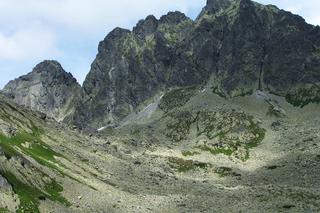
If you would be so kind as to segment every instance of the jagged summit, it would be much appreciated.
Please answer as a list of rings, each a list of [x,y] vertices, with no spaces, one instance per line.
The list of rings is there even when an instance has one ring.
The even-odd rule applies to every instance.
[[[33,73],[41,73],[43,79],[45,79],[55,81],[58,83],[60,81],[61,84],[68,84],[66,85],[74,84],[78,84],[77,80],[76,80],[70,72],[66,72],[58,61],[54,60],[44,60],[44,61],[36,65],[32,72]],[[53,83],[49,81],[47,82],[42,82],[45,83],[51,84]],[[27,75],[31,76],[30,75],[31,73]]]
[[[184,13],[177,11],[173,12],[170,12],[165,15],[161,17],[159,21],[164,24],[178,24],[185,21],[189,20],[189,19]]]
[[[145,18],[147,19],[141,20],[139,21],[137,25],[133,28],[133,32],[139,36],[139,37],[144,38],[145,38],[145,36],[149,35],[155,32],[158,26],[158,21],[156,17],[152,15],[150,15]]]
[[[200,17],[204,15],[205,14],[214,14],[219,12],[230,7],[231,4],[236,2],[238,0],[207,0],[206,6],[203,8],[199,16],[197,17]]]
[[[319,31],[314,27],[308,24],[300,17],[279,9],[271,5],[265,6],[249,0],[208,0],[206,5],[197,19],[193,21],[180,12],[171,12],[157,20],[154,16],[149,16],[137,24],[133,31],[114,29],[99,46],[99,52],[84,83],[84,89],[88,95],[85,102],[78,108],[77,123],[84,123],[80,120],[92,120],[95,127],[110,122],[118,122],[131,112],[142,102],[160,91],[171,87],[210,84],[214,91],[222,96],[229,97],[240,96],[252,93],[257,90],[265,90],[286,97],[294,97],[290,101],[296,103],[302,101],[301,91],[315,88],[311,85],[320,81],[319,72],[315,72],[319,67],[319,56],[316,52],[318,39]],[[310,100],[314,101],[318,98],[311,94]]]
[[[36,65],[32,72],[31,72],[14,80],[9,82],[4,88],[2,92],[7,96],[13,99],[17,103],[42,112],[60,121],[73,112],[73,106],[75,99],[79,98],[81,87],[71,73],[68,73],[64,70],[59,62],[52,60],[46,60]]]
[[[53,71],[62,71],[63,69],[61,65],[58,61],[54,60],[45,60],[36,65],[36,68],[35,66],[34,71],[48,71],[52,72]]]

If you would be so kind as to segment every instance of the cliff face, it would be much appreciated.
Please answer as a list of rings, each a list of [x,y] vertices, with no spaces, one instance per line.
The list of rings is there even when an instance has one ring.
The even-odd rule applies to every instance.
[[[81,87],[70,73],[65,72],[59,63],[55,61],[44,61],[36,66],[33,71],[10,82],[6,85],[2,92],[8,97],[12,99],[17,103],[21,105],[24,105],[30,108],[44,113],[51,117],[55,118],[56,120],[61,121],[67,116],[73,112],[74,108],[74,103],[80,96]]]
[[[207,4],[197,19],[193,21],[180,12],[171,12],[157,20],[154,16],[148,16],[145,20],[141,20],[132,31],[118,28],[111,32],[99,45],[99,52],[85,81],[83,88],[87,98],[78,106],[75,118],[78,125],[87,119],[95,126],[119,121],[131,112],[142,102],[161,90],[172,87],[204,84],[208,83],[216,93],[226,97],[231,97],[250,94],[257,90],[263,90],[287,97],[288,101],[298,106],[307,101],[312,102],[320,101],[318,96],[310,90],[319,89],[320,75],[320,28],[307,24],[301,17],[279,9],[271,5],[266,6],[247,0],[208,0]],[[311,96],[307,99],[303,98],[305,93]]]
[[[188,18],[183,14],[178,12],[174,12],[164,16],[159,20],[152,16],[147,17],[146,19],[139,22],[132,32],[118,28],[111,32],[99,45],[99,52],[85,81],[83,87],[87,97],[83,104],[78,109],[87,115],[75,116],[78,118],[84,117],[85,120],[94,120],[96,124],[105,124],[109,122],[117,122],[134,110],[141,102],[154,95],[160,90],[167,87],[199,84],[203,82],[207,73],[199,72],[190,60],[186,60],[183,46],[184,44],[184,36],[192,31],[194,25],[193,21]]]

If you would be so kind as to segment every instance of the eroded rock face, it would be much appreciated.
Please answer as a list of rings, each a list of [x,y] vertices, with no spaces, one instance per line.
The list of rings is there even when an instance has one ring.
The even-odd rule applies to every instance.
[[[151,16],[146,19],[139,22],[132,32],[118,28],[111,32],[99,45],[99,52],[85,81],[83,87],[86,97],[84,101],[77,108],[76,115],[74,116],[76,125],[81,126],[85,121],[89,121],[93,126],[98,127],[108,124],[110,122],[118,122],[130,113],[141,103],[148,98],[153,96],[165,86],[200,84],[205,79],[196,70],[189,61],[184,59],[175,53],[178,49],[178,44],[182,44],[182,40],[185,34],[192,29],[193,22],[183,14],[179,12],[172,12],[158,20]]]
[[[36,66],[33,71],[12,81],[7,84],[2,92],[8,97],[12,99],[17,103],[21,105],[24,105],[30,108],[44,113],[60,121],[73,112],[74,101],[79,97],[81,88],[74,77],[69,73],[65,72],[59,63],[55,61],[44,61]]]

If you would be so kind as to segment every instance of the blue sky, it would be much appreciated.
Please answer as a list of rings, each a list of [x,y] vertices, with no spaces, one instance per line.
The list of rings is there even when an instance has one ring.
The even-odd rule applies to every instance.
[[[0,0],[0,88],[2,88],[8,81],[26,73],[30,72],[35,65],[45,59],[51,59],[58,60],[67,71],[72,73],[78,80],[81,84],[90,69],[90,65],[94,59],[97,52],[97,48],[98,42],[104,38],[112,29],[118,26],[130,29],[141,19],[150,14],[154,14],[157,18],[169,11],[178,10],[184,12],[190,17],[195,18],[205,4],[206,0],[163,0],[159,1],[149,0],[119,0],[115,1],[107,0]],[[304,17],[308,22],[316,25],[320,25],[320,0],[314,0],[303,1],[299,0],[259,0],[257,1],[266,4],[273,4],[283,9],[289,10]]]

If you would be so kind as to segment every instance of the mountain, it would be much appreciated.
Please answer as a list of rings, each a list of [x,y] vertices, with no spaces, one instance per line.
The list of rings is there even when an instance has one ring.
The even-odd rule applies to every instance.
[[[208,0],[207,4],[197,19],[193,21],[180,12],[171,12],[157,20],[154,16],[149,16],[145,19],[140,21],[132,31],[116,28],[99,44],[99,52],[83,85],[83,89],[86,96],[82,103],[76,109],[75,123],[79,126],[87,122],[94,127],[99,127],[108,123],[119,123],[142,103],[160,92],[176,87],[208,84],[214,92],[224,97],[233,97],[251,94],[258,90],[264,91],[286,97],[288,101],[296,106],[304,106],[312,102],[319,102],[320,62],[320,27],[307,24],[303,18],[270,5],[263,5],[247,0]]]
[[[311,103],[320,103],[320,27],[307,24],[304,19],[289,12],[283,11],[272,5],[264,5],[248,0],[208,0],[206,5],[196,20],[192,20],[179,12],[170,12],[158,19],[151,15],[140,21],[132,30],[117,28],[110,32],[99,45],[97,57],[94,61],[81,89],[71,74],[67,74],[57,62],[46,61],[38,65],[33,72],[9,83],[5,88],[3,92],[14,99],[18,103],[46,113],[60,121],[64,120],[81,128],[92,128],[96,129],[108,125],[118,125],[129,115],[138,109],[141,104],[158,94],[177,87],[208,85],[213,92],[227,98],[249,95],[258,90],[272,93],[286,98],[288,102],[295,106],[302,107]]]
[[[67,73],[57,61],[43,61],[36,66],[33,71],[10,82],[5,86],[2,92],[7,96],[19,104],[44,113],[51,117],[52,117],[59,121],[63,120],[69,115],[73,113],[75,101],[79,99],[81,90],[81,87],[71,73]]]

